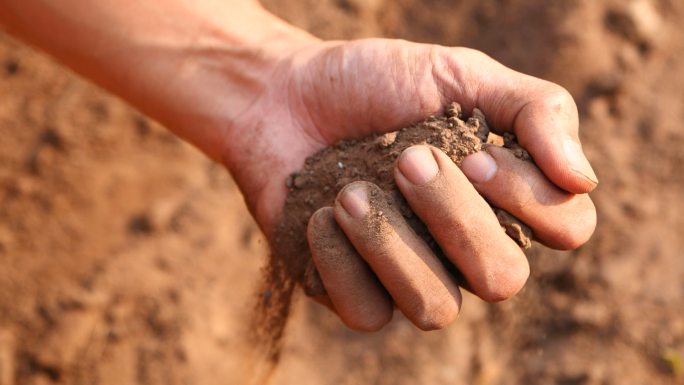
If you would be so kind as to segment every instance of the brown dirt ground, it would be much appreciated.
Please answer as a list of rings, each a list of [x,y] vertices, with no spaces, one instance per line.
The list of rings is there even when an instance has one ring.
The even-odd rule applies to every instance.
[[[576,96],[582,118],[582,139],[602,182],[593,196],[599,211],[599,229],[589,244],[575,252],[552,252],[536,245],[531,255],[532,277],[520,297],[499,305],[487,305],[467,296],[460,321],[442,332],[421,333],[399,317],[382,332],[365,336],[348,330],[326,309],[299,299],[287,333],[282,361],[273,374],[274,384],[662,384],[684,383],[673,369],[684,354],[684,201],[684,106],[682,95],[684,88],[684,6],[679,0],[573,0],[569,1],[519,0],[397,0],[269,0],[267,6],[286,18],[324,38],[385,36],[479,48],[511,67],[563,84]],[[134,111],[21,44],[0,35],[0,373],[0,384],[238,384],[247,382],[251,361],[243,337],[266,250],[235,186],[226,173]]]

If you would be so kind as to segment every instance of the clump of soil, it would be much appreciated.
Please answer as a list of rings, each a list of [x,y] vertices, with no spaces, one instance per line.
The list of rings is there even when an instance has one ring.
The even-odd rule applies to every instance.
[[[303,169],[289,176],[286,182],[289,192],[285,204],[282,218],[276,230],[272,245],[272,256],[265,270],[267,286],[263,292],[259,308],[260,318],[259,325],[261,337],[266,338],[272,349],[273,358],[277,357],[278,346],[289,311],[295,285],[300,283],[307,295],[315,297],[325,296],[325,291],[311,258],[306,238],[306,228],[311,215],[321,207],[332,206],[338,192],[347,184],[361,180],[374,183],[384,191],[386,200],[401,213],[414,231],[425,240],[455,276],[460,279],[460,274],[445,257],[425,226],[412,211],[395,184],[393,174],[395,160],[408,147],[418,144],[427,144],[441,149],[458,165],[466,156],[479,151],[485,146],[498,144],[510,149],[517,157],[532,161],[526,151],[519,146],[512,135],[506,133],[503,138],[491,132],[480,109],[474,109],[471,116],[465,121],[459,104],[453,102],[446,110],[444,116],[432,116],[423,121],[397,131],[356,140],[347,140],[323,149],[306,159]],[[527,226],[503,210],[492,207],[506,233],[524,249],[531,245],[532,232]]]

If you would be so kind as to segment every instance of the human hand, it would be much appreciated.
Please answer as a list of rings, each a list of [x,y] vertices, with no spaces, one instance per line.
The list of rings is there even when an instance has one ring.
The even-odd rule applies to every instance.
[[[597,185],[596,177],[581,150],[578,137],[578,118],[575,104],[569,94],[557,85],[512,71],[479,52],[468,49],[418,44],[395,40],[374,39],[348,42],[313,43],[281,57],[266,76],[267,82],[252,104],[233,119],[223,151],[225,162],[246,197],[249,208],[268,238],[273,235],[287,192],[284,179],[302,166],[304,159],[324,146],[346,139],[394,130],[438,112],[451,101],[459,102],[467,112],[480,107],[495,130],[515,133],[521,145],[529,151],[538,166],[519,160],[505,150],[493,147],[465,158],[460,170],[443,152],[417,145],[406,150],[396,163],[395,182],[447,256],[463,274],[470,290],[486,301],[499,301],[517,294],[529,275],[527,260],[516,244],[506,236],[485,200],[513,214],[531,227],[537,240],[553,248],[572,249],[584,243],[593,233],[597,216],[587,193]],[[390,227],[381,231],[368,225],[369,197],[377,187],[361,181],[346,186],[338,195],[334,207],[321,209],[310,218],[308,234],[312,255],[334,309],[348,326],[358,330],[377,330],[391,320],[394,303],[417,327],[426,330],[442,328],[455,319],[462,299],[456,283],[425,243],[410,230],[400,215],[390,215]]]
[[[247,204],[266,236],[272,237],[286,197],[285,177],[299,169],[307,156],[338,140],[391,131],[436,113],[453,100],[461,104],[465,112],[480,107],[495,130],[515,132],[520,144],[530,152],[537,166],[519,161],[504,150],[493,148],[466,157],[460,170],[438,150],[420,146],[407,149],[397,162],[395,182],[447,256],[463,274],[469,289],[486,301],[498,301],[514,295],[524,284],[529,269],[524,255],[502,231],[484,199],[518,217],[533,229],[536,240],[555,248],[575,248],[588,240],[596,224],[595,210],[586,193],[596,187],[596,178],[579,146],[577,110],[569,94],[557,85],[511,71],[478,51],[381,39],[324,43],[267,13],[255,0],[197,0],[90,1],[64,0],[58,8],[47,3],[7,0],[0,21],[9,32],[50,53],[65,64],[118,95],[212,157],[226,164],[246,197]],[[393,302],[421,329],[443,328],[457,316],[461,300],[458,287],[426,245],[411,232],[400,217],[393,218],[383,238],[367,227],[368,197],[376,187],[365,183],[354,183],[341,190],[333,208],[323,208],[312,217],[308,231],[312,254],[334,309],[348,326],[361,330],[376,330],[391,319]],[[333,259],[316,237],[326,233],[344,257]]]

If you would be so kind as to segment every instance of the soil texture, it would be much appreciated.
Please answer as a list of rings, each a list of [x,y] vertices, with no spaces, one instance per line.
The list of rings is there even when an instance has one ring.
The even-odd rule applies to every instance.
[[[684,3],[679,0],[395,0],[265,0],[265,5],[287,20],[326,40],[381,36],[479,49],[514,69],[558,83],[569,90],[578,104],[582,144],[602,184],[592,195],[598,210],[598,227],[593,239],[577,251],[559,252],[536,246],[527,252],[533,272],[522,294],[509,301],[491,306],[465,293],[460,320],[445,330],[424,334],[398,315],[378,334],[352,333],[327,309],[302,297],[292,303],[279,364],[271,374],[272,385],[427,384],[517,385],[522,384],[590,385],[672,385],[684,382],[684,283],[684,172],[684,102]],[[235,186],[225,171],[138,113],[23,44],[0,34],[0,347],[0,385],[110,384],[177,385],[249,384],[257,365],[247,341],[254,296],[268,251]]]

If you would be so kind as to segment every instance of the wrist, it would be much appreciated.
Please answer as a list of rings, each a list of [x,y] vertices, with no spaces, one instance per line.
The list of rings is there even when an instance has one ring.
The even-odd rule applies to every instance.
[[[143,88],[139,81],[126,80],[122,83],[136,85],[138,94],[127,98],[147,114],[159,121],[176,134],[195,145],[214,160],[226,163],[225,153],[237,145],[236,138],[240,137],[242,131],[250,129],[249,123],[239,119],[273,85],[275,73],[282,62],[294,52],[308,46],[317,44],[320,40],[301,30],[286,23],[255,4],[255,6],[242,8],[238,17],[222,15],[203,18],[193,35],[182,40],[180,44],[167,53],[168,57],[145,60],[151,65],[146,70],[134,69],[136,75],[142,74],[152,81]],[[166,67],[162,72],[157,69],[158,64]]]
[[[289,51],[316,41],[314,37],[289,25],[266,11],[254,0],[199,0],[190,2],[183,0],[140,0],[136,1],[92,0],[85,6],[80,0],[62,0],[57,7],[47,1],[27,2],[20,0],[7,0],[0,18],[0,23],[12,34],[44,50],[74,70],[121,97],[149,116],[159,121],[175,133],[194,144],[214,159],[219,160],[226,127],[265,86],[270,69]]]

